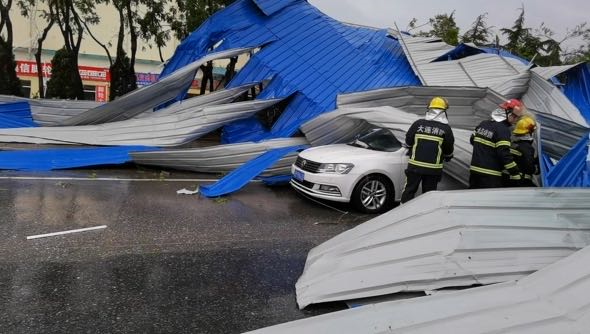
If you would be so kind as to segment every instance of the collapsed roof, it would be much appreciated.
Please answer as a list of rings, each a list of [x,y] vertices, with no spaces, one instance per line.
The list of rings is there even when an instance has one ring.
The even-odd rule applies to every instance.
[[[590,326],[590,319],[588,291],[590,287],[590,268],[587,264],[590,259],[590,246],[570,255],[549,266],[520,280],[449,293],[443,293],[407,300],[379,303],[278,325],[249,332],[253,334],[327,333],[341,334],[352,333],[449,333],[468,334],[485,333],[527,333],[534,334],[547,333],[585,333]]]
[[[590,245],[590,192],[586,189],[527,189],[464,190],[427,193],[391,211],[328,240],[310,251],[303,273],[296,285],[298,305],[303,308],[312,303],[354,299],[388,294],[404,291],[423,291],[443,288],[495,283],[520,278],[569,255],[576,250]]]
[[[133,145],[178,146],[196,138],[205,131],[223,126],[222,143],[232,143],[289,137],[298,131],[302,124],[336,108],[337,95],[401,86],[444,85],[430,90],[427,94],[449,96],[455,113],[449,117],[462,117],[458,126],[467,129],[474,120],[495,108],[499,101],[508,97],[521,97],[532,109],[573,122],[586,129],[590,113],[587,64],[546,68],[531,68],[532,64],[504,52],[462,44],[456,47],[447,45],[437,38],[412,37],[398,32],[347,25],[331,19],[303,0],[293,0],[277,2],[261,0],[239,0],[213,16],[181,43],[163,71],[160,82],[138,90],[107,104],[87,103],[87,110],[81,110],[82,102],[31,101],[32,120],[45,125],[74,124],[95,124],[91,128],[63,127],[58,130],[26,129],[2,131],[4,140],[40,143],[71,143],[101,145]],[[286,106],[270,129],[264,127],[250,114],[228,115],[223,122],[211,127],[189,121],[191,111],[211,104],[199,100],[190,99],[154,113],[150,111],[183,95],[199,64],[211,59],[236,56],[248,52],[250,59],[223,91],[209,95],[216,105],[229,103],[241,88],[262,84],[263,88],[257,97],[259,101],[283,99]],[[158,133],[146,133],[146,129],[157,130],[156,122],[172,120],[163,116],[167,114],[187,115],[183,122],[186,132],[171,135],[184,137],[169,140],[147,139]],[[400,104],[407,104],[407,111],[420,113],[430,95],[413,95],[406,102],[402,96],[391,96]],[[487,88],[485,105],[464,106],[460,100],[473,98],[473,87]],[[565,144],[555,136],[548,152],[557,147],[570,148],[579,143],[583,133],[574,142]],[[559,73],[569,76],[561,90],[547,79]],[[202,170],[199,166],[189,166],[191,152],[187,152],[185,161],[175,165],[191,170]],[[378,96],[365,96],[364,106],[375,105],[370,99],[385,99]],[[54,112],[56,105],[63,105],[65,117]],[[553,185],[579,184],[579,181],[557,182]],[[547,170],[553,170],[555,164],[547,158]],[[252,145],[244,146],[245,153],[252,152]],[[191,126],[200,126],[201,130],[190,131]],[[154,123],[149,124],[142,122],[151,118]],[[136,134],[129,138],[125,131]],[[88,129],[89,136],[80,135]],[[120,139],[111,140],[113,133]],[[573,159],[581,166],[581,159]],[[176,149],[174,155],[182,154]],[[150,114],[160,114],[160,118]]]

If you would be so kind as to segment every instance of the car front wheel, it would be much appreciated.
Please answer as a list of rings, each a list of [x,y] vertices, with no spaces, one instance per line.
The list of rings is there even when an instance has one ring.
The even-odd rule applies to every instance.
[[[379,175],[369,175],[360,180],[354,189],[351,200],[352,205],[358,210],[367,213],[381,213],[391,208],[395,197],[394,188],[390,181],[386,177]]]

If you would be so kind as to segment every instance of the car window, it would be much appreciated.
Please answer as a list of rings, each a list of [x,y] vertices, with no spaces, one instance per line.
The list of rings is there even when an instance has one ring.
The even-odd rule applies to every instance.
[[[402,145],[392,132],[388,129],[379,128],[377,129],[372,129],[368,131],[363,133],[350,144],[354,146],[366,148],[379,151],[392,152],[399,150],[402,146]]]

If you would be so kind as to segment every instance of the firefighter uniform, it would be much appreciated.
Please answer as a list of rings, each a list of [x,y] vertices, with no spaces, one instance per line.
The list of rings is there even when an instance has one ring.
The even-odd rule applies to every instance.
[[[480,123],[476,128],[470,139],[470,141],[473,146],[473,152],[470,170],[470,188],[489,188],[502,187],[502,170],[508,170],[510,180],[517,181],[521,179],[520,173],[516,163],[513,158],[510,151],[511,144],[510,140],[511,136],[508,121],[504,121],[500,122],[492,120],[487,120]]]
[[[454,137],[451,129],[449,125],[436,121],[421,119],[412,124],[406,135],[406,145],[409,149],[409,153],[410,157],[406,171],[406,183],[402,195],[401,202],[404,203],[414,198],[420,184],[422,183],[422,193],[437,189],[437,183],[441,180],[443,165],[443,160],[448,159],[452,156],[454,145]]]
[[[533,176],[538,171],[538,162],[532,142],[529,140],[522,140],[520,141],[515,141],[512,145],[510,151],[522,175],[522,180],[515,182],[510,182],[511,186],[534,187]]]

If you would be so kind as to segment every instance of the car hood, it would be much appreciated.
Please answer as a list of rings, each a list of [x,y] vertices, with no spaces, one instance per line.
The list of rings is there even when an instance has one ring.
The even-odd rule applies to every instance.
[[[334,144],[332,145],[328,145],[310,148],[304,151],[299,154],[300,157],[311,161],[322,163],[353,163],[360,160],[379,157],[390,156],[399,152],[388,152],[376,151],[352,146],[345,144]]]

